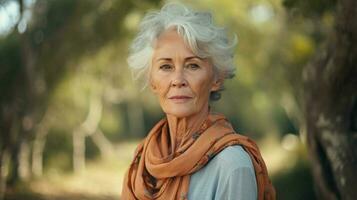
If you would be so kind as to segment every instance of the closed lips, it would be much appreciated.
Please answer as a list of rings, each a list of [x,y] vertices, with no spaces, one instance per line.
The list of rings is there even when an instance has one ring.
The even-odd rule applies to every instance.
[[[169,99],[188,99],[192,97],[187,96],[171,96],[173,97],[169,97]]]

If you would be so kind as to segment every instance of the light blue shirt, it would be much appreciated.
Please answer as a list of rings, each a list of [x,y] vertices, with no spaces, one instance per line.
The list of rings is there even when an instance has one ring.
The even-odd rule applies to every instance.
[[[191,176],[188,194],[188,200],[257,200],[257,186],[254,168],[250,157],[246,151],[239,145],[227,147],[219,153],[203,168],[191,175]]]

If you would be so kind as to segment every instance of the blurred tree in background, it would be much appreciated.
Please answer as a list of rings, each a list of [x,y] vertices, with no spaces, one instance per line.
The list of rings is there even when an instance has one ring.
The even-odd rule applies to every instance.
[[[328,10],[335,9],[334,18],[335,21],[333,29],[326,35],[325,43],[319,49],[319,51],[304,69],[303,73],[304,93],[304,105],[306,129],[309,149],[316,189],[319,199],[356,199],[357,190],[357,182],[355,172],[357,168],[357,80],[357,24],[355,20],[357,17],[357,2],[352,0],[326,1],[315,0],[310,2],[285,0],[286,5],[291,8],[297,8],[298,11],[306,16],[314,15],[319,23],[322,14]]]
[[[158,1],[90,0],[0,0],[0,124],[0,199],[4,197],[5,191],[9,199],[25,199],[16,194],[28,189],[35,199],[53,199],[39,194],[45,193],[43,182],[53,187],[47,190],[67,185],[78,193],[91,195],[97,188],[106,187],[112,190],[107,198],[99,192],[92,195],[94,199],[116,199],[120,191],[122,174],[130,161],[135,145],[163,115],[155,98],[148,90],[141,90],[141,84],[134,84],[126,63],[128,47],[137,30],[139,21],[147,11],[158,9],[164,2]],[[356,84],[356,25],[357,4],[352,0],[314,0],[310,1],[294,0],[254,0],[245,1],[223,0],[199,0],[193,1],[181,1],[199,9],[209,10],[213,13],[217,23],[227,27],[229,33],[237,33],[239,42],[236,54],[237,76],[226,83],[226,89],[221,100],[212,104],[214,110],[226,114],[239,132],[257,140],[267,164],[278,192],[278,199],[315,199],[314,188],[319,199],[352,199],[356,182],[353,171],[356,167]],[[16,14],[3,31],[1,13],[10,11]],[[56,174],[63,176],[77,177],[85,183],[62,179],[60,185]],[[82,190],[78,184],[89,184],[91,177],[95,180],[94,185]],[[84,196],[73,196],[73,199],[84,199]],[[314,183],[310,173],[312,168]],[[309,152],[308,160],[306,144]]]

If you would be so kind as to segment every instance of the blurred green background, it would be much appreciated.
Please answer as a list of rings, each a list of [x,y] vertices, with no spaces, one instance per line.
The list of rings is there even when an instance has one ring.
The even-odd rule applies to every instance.
[[[135,146],[163,115],[155,98],[148,89],[141,91],[141,86],[133,81],[126,62],[128,47],[137,31],[139,22],[146,12],[160,8],[165,3],[161,1],[87,0],[0,0],[0,46],[1,156],[1,198],[8,199],[119,199],[124,172],[132,158]],[[238,132],[254,139],[260,147],[271,177],[276,188],[279,199],[315,199],[309,162],[306,149],[302,107],[302,70],[333,26],[334,1],[311,1],[307,7],[298,0],[202,0],[190,1],[182,1],[196,9],[212,11],[217,24],[227,27],[229,33],[236,33],[239,40],[236,56],[237,76],[227,82],[221,100],[212,104],[213,110],[223,113],[229,118]]]

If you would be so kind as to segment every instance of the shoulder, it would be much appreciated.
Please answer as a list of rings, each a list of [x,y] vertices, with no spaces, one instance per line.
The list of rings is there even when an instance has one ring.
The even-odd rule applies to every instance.
[[[242,146],[238,145],[232,145],[234,146],[229,146],[224,149],[213,158],[209,163],[209,165],[217,165],[217,167],[224,167],[226,170],[229,166],[229,171],[233,171],[238,169],[241,168],[252,168],[253,170],[253,165],[250,157],[248,153],[244,150]]]
[[[257,187],[254,169],[250,156],[240,145],[235,145],[233,146],[228,146],[209,161],[205,167],[196,172],[191,176],[189,192],[189,199],[211,199],[256,199],[257,193]]]
[[[254,167],[251,159],[248,153],[244,150],[242,146],[239,145],[229,146],[224,149],[213,158],[201,169],[194,174],[203,175],[203,177],[208,173],[212,179],[212,175],[218,180],[222,181],[223,180],[227,180],[231,178],[233,174],[250,174],[251,176],[255,176]]]

